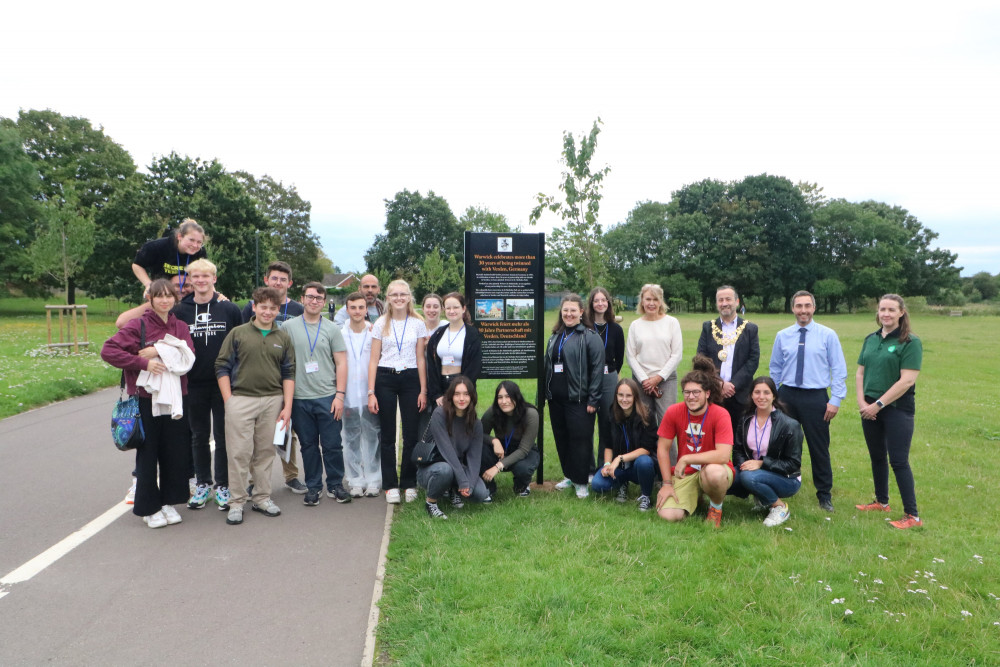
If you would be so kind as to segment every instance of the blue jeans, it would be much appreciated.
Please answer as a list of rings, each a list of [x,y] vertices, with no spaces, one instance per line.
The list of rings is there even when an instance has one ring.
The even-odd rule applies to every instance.
[[[416,476],[418,485],[426,490],[426,497],[439,501],[445,492],[452,488],[455,484],[455,476],[454,471],[449,463],[442,461],[418,468]],[[473,483],[470,496],[464,499],[476,502],[482,502],[490,495],[484,481],[477,477]]]
[[[798,478],[786,476],[762,469],[742,471],[737,468],[733,484],[726,494],[745,498],[752,493],[764,506],[771,506],[781,498],[787,498],[796,494],[801,486],[801,482]]]
[[[305,483],[310,491],[320,492],[323,488],[323,470],[325,466],[328,491],[343,484],[344,464],[341,434],[342,422],[335,419],[330,411],[334,396],[315,399],[293,399],[292,426],[298,438],[305,474]]]
[[[619,488],[626,482],[637,483],[640,487],[642,495],[651,496],[656,464],[654,459],[647,455],[641,455],[633,461],[627,469],[616,469],[614,478],[603,476],[599,469],[595,474],[591,484],[594,491],[600,493]]]

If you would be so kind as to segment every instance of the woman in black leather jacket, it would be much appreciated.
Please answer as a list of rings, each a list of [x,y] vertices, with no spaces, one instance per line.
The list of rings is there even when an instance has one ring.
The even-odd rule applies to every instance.
[[[800,424],[785,413],[782,404],[777,399],[777,389],[771,377],[762,376],[755,379],[751,389],[752,408],[740,419],[734,436],[733,463],[736,470],[736,479],[727,493],[745,498],[752,493],[761,505],[770,509],[764,525],[770,527],[782,524],[789,518],[790,510],[782,499],[793,496],[801,486],[800,470],[803,435]]]
[[[602,342],[590,326],[584,311],[582,299],[576,294],[564,296],[560,305],[560,317],[548,342],[545,358],[546,395],[549,402],[550,422],[564,477],[555,487],[561,490],[574,485],[578,499],[588,497],[588,475],[592,457],[595,413],[600,405],[605,354]]]

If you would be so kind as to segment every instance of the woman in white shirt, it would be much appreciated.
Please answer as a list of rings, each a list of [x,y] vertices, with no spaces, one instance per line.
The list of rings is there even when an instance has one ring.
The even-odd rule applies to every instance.
[[[373,324],[368,386],[368,410],[379,416],[380,428],[382,487],[386,492],[386,501],[395,504],[400,502],[400,487],[404,488],[406,502],[412,502],[417,498],[415,465],[411,462],[411,453],[417,441],[419,413],[426,408],[427,398],[425,360],[426,330],[424,320],[417,315],[409,286],[403,279],[389,283],[387,290],[387,311]],[[397,401],[399,405],[403,436],[402,466],[398,477],[396,467],[395,421]]]
[[[643,389],[641,397],[649,412],[655,415],[655,423],[659,425],[668,407],[677,402],[677,370],[682,354],[682,335],[678,320],[666,314],[663,289],[657,284],[646,284],[641,288],[637,310],[641,317],[630,324],[626,345],[626,355],[633,377]]]
[[[447,326],[442,326],[431,333],[426,352],[427,359],[428,399],[431,410],[442,404],[444,394],[452,380],[459,375],[463,375],[475,384],[481,371],[482,361],[481,340],[478,330],[471,323],[471,318],[467,310],[465,298],[456,291],[445,296],[444,305]]]

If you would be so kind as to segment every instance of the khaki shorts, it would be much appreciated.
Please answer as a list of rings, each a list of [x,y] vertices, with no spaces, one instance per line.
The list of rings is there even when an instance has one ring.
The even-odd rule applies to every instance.
[[[673,485],[677,500],[672,497],[666,500],[660,509],[681,509],[692,515],[697,507],[699,498],[701,494],[700,470],[682,478]],[[733,470],[726,464],[724,465],[730,487],[734,479]]]

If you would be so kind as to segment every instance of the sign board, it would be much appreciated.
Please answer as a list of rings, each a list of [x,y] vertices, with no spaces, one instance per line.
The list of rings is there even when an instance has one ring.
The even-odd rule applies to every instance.
[[[539,378],[543,375],[544,307],[544,233],[491,233],[465,232],[465,292],[469,310],[482,338],[482,378],[499,379]]]

